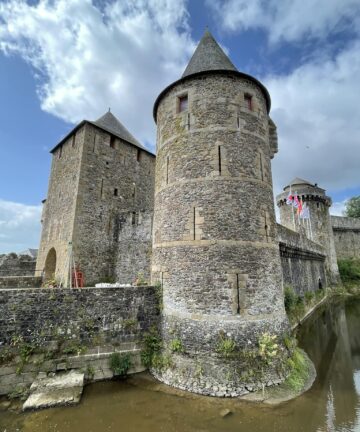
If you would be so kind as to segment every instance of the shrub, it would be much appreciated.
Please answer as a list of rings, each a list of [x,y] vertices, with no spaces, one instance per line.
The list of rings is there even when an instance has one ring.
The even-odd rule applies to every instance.
[[[286,286],[284,290],[284,302],[286,311],[289,312],[294,309],[295,306],[297,302],[298,297],[291,286]]]
[[[258,341],[259,347],[259,354],[262,360],[267,364],[272,364],[273,359],[277,356],[279,347],[277,343],[277,337],[276,335],[272,335],[266,332],[262,334]]]
[[[180,353],[184,351],[184,348],[182,343],[180,339],[174,339],[170,341],[169,347],[172,352],[178,352]]]
[[[148,368],[153,365],[153,361],[154,355],[159,353],[162,347],[162,343],[157,329],[156,327],[152,327],[148,332],[144,334],[142,341],[143,347],[141,354],[141,359],[144,366]]]
[[[360,283],[360,260],[356,259],[343,259],[338,261],[338,266],[341,278],[344,283]]]
[[[112,353],[110,357],[109,364],[110,368],[116,376],[125,376],[127,373],[131,365],[131,358],[129,353]]]
[[[307,304],[312,303],[310,302],[314,299],[315,295],[313,291],[306,291],[304,297],[305,297],[305,301]]]
[[[231,357],[233,353],[234,353],[236,349],[236,345],[235,341],[229,338],[225,338],[222,334],[216,348],[216,351],[220,354],[225,357]]]

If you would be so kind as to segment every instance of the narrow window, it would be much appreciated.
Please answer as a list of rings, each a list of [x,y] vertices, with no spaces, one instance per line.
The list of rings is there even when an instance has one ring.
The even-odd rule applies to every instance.
[[[166,184],[168,184],[169,176],[169,156],[167,156],[166,163]]]
[[[190,113],[188,113],[187,116],[187,129],[190,130]]]
[[[114,149],[115,147],[115,138],[114,136],[110,136],[110,147]]]
[[[141,154],[141,150],[139,149],[137,149],[137,162],[140,162]]]
[[[222,165],[221,154],[221,145],[219,145],[218,148],[218,167],[220,177],[221,175],[222,167],[221,163]]]
[[[196,209],[194,206],[193,211],[193,240],[197,239],[196,238]]]
[[[96,146],[96,134],[94,134],[93,143],[93,154],[95,152]]]
[[[237,119],[237,128],[240,129],[240,119],[238,114]]]
[[[259,156],[260,172],[261,180],[264,181],[264,177],[263,164],[263,160],[261,152],[260,151]]]
[[[248,109],[252,111],[253,108],[252,97],[250,94],[245,94],[244,97],[245,101],[245,105]]]
[[[75,133],[72,137],[72,147],[75,147]]]
[[[62,156],[62,144],[59,148],[58,154],[58,158],[59,160]]]
[[[237,298],[237,314],[240,314],[240,294],[239,279],[239,275],[240,274],[236,273],[236,282]]]
[[[101,183],[100,197],[103,198],[103,184],[104,180],[102,178]]]
[[[135,200],[136,194],[136,186],[134,183],[133,186],[132,196]]]
[[[187,94],[178,97],[178,111],[179,113],[187,110],[188,108],[188,98]]]
[[[117,198],[118,194],[118,190],[116,187],[114,190],[114,196],[116,196]]]
[[[136,223],[136,212],[132,212],[132,220],[131,218],[132,225],[135,225]]]

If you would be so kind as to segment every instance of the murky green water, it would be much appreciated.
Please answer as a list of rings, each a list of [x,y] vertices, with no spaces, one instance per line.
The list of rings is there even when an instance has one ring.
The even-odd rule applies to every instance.
[[[318,376],[313,388],[301,397],[276,407],[271,407],[234,400],[209,398],[177,392],[165,392],[166,387],[155,382],[146,374],[132,378],[126,382],[108,382],[96,384],[86,387],[81,404],[75,407],[58,408],[29,413],[0,412],[0,431],[11,431],[44,432],[51,431],[68,432],[138,431],[195,432],[215,431],[284,432],[360,432],[360,300],[352,300],[346,303],[338,302],[316,312],[299,331],[300,344],[308,353],[316,365]],[[220,411],[225,408],[231,409],[232,414],[222,419]]]

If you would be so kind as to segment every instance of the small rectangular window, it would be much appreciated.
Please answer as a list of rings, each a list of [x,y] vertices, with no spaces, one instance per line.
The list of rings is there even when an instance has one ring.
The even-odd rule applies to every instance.
[[[114,190],[114,196],[118,196],[118,190],[116,187]]]
[[[246,107],[250,110],[252,111],[253,107],[252,104],[253,106],[252,100],[252,96],[248,94],[246,94],[244,95],[245,103]]]
[[[141,151],[139,148],[137,151],[137,162],[139,162],[141,157]]]
[[[62,144],[59,148],[58,154],[58,158],[59,160],[62,156]]]
[[[114,149],[115,147],[115,138],[116,137],[112,136],[110,138],[110,147]]]
[[[72,137],[72,147],[75,147],[75,133]]]
[[[178,97],[178,111],[179,113],[187,110],[188,108],[188,98],[187,94]]]
[[[132,216],[131,220],[133,226],[134,225],[136,224],[136,212],[132,212]]]

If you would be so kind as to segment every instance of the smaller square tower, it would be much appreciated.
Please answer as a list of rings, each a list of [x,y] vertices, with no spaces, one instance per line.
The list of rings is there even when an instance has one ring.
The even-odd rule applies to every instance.
[[[151,221],[153,209],[155,156],[138,142],[110,111],[96,121],[83,120],[59,143],[51,151],[53,157],[47,198],[44,202],[42,221],[42,231],[36,269],[38,275],[42,271],[45,279],[51,279],[54,275],[57,281],[67,285],[69,280],[69,257],[71,252],[77,268],[83,272],[87,286],[106,280],[117,280],[128,284],[141,272],[147,278],[149,273],[151,252]],[[134,246],[138,242],[139,230],[143,240],[138,248]],[[136,259],[132,259],[131,254],[136,254]]]

